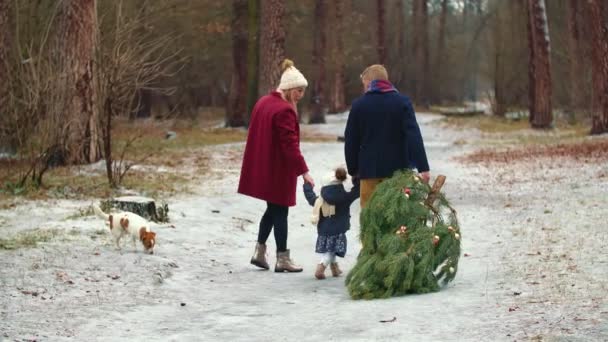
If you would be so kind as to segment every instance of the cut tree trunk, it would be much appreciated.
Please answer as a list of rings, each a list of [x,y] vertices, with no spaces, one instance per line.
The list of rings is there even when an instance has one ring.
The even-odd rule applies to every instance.
[[[443,175],[439,175],[435,180],[435,181],[432,186],[431,190],[426,200],[425,201],[425,205],[432,207],[437,198],[438,194],[439,194],[441,189],[445,182],[446,178],[447,177]]]
[[[159,222],[168,222],[168,206],[164,205],[159,208],[157,208],[154,200],[150,198],[135,196],[125,196],[123,197],[114,198],[110,203],[111,207],[124,211],[128,211],[136,214],[150,221]]]

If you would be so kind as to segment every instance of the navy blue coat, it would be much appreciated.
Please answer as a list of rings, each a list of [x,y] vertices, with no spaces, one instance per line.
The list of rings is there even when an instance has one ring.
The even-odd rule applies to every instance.
[[[328,236],[343,233],[350,229],[350,206],[360,195],[359,181],[356,181],[351,191],[347,192],[342,184],[328,185],[321,188],[321,195],[327,204],[335,205],[335,215],[327,217],[320,215],[317,227],[318,235]],[[303,186],[305,197],[312,207],[318,197],[309,183],[305,183]]]
[[[376,178],[384,178],[392,176],[395,171],[410,168],[415,168],[420,172],[430,171],[422,137],[410,100],[405,96],[394,91],[382,93],[378,92],[368,92],[354,101],[350,111],[345,132],[345,157],[349,174],[363,179]]]

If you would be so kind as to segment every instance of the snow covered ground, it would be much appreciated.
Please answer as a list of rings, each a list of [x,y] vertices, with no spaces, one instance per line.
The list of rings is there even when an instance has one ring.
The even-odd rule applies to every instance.
[[[433,175],[444,174],[448,178],[443,190],[457,210],[463,237],[463,252],[456,280],[439,293],[369,301],[351,301],[341,278],[317,281],[312,274],[318,260],[314,253],[315,229],[309,222],[311,210],[300,191],[297,206],[289,210],[289,247],[295,261],[305,267],[300,274],[277,274],[248,265],[256,239],[258,221],[265,207],[263,202],[236,194],[243,144],[235,144],[212,147],[211,174],[192,188],[193,193],[169,199],[171,223],[153,227],[158,234],[158,244],[154,256],[132,251],[129,245],[122,254],[116,251],[100,218],[80,215],[91,202],[64,200],[20,203],[9,210],[0,210],[0,237],[5,238],[35,228],[51,233],[53,238],[35,248],[0,250],[0,340],[141,341],[513,341],[608,341],[608,255],[605,251],[608,207],[607,165],[573,163],[566,160],[520,164],[491,168],[459,163],[452,158],[471,151],[484,140],[480,132],[462,132],[436,125],[439,115],[418,114]],[[316,180],[343,161],[343,143],[302,143],[302,151]],[[358,251],[358,200],[353,206],[353,228],[348,234],[350,251],[341,263],[346,272],[354,265]],[[301,129],[339,135],[343,132],[346,115],[330,116],[328,125],[305,126]],[[269,240],[270,262],[274,263],[274,239]]]

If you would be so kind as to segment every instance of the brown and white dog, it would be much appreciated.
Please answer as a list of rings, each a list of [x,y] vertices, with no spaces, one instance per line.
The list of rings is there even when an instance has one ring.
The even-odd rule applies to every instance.
[[[115,242],[118,249],[121,250],[120,241],[123,236],[131,235],[134,247],[137,251],[136,242],[137,240],[141,241],[145,252],[152,254],[155,244],[156,233],[152,232],[150,229],[148,221],[142,217],[132,212],[123,212],[112,214],[105,214],[98,205],[93,205],[94,212],[100,217],[105,220],[106,225],[108,225],[113,236]]]

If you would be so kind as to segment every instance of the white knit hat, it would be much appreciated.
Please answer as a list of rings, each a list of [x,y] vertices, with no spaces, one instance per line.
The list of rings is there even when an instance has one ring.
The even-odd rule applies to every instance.
[[[283,71],[278,89],[284,90],[302,87],[307,87],[308,83],[302,73],[295,67],[293,62],[289,59],[285,59],[280,67]]]

